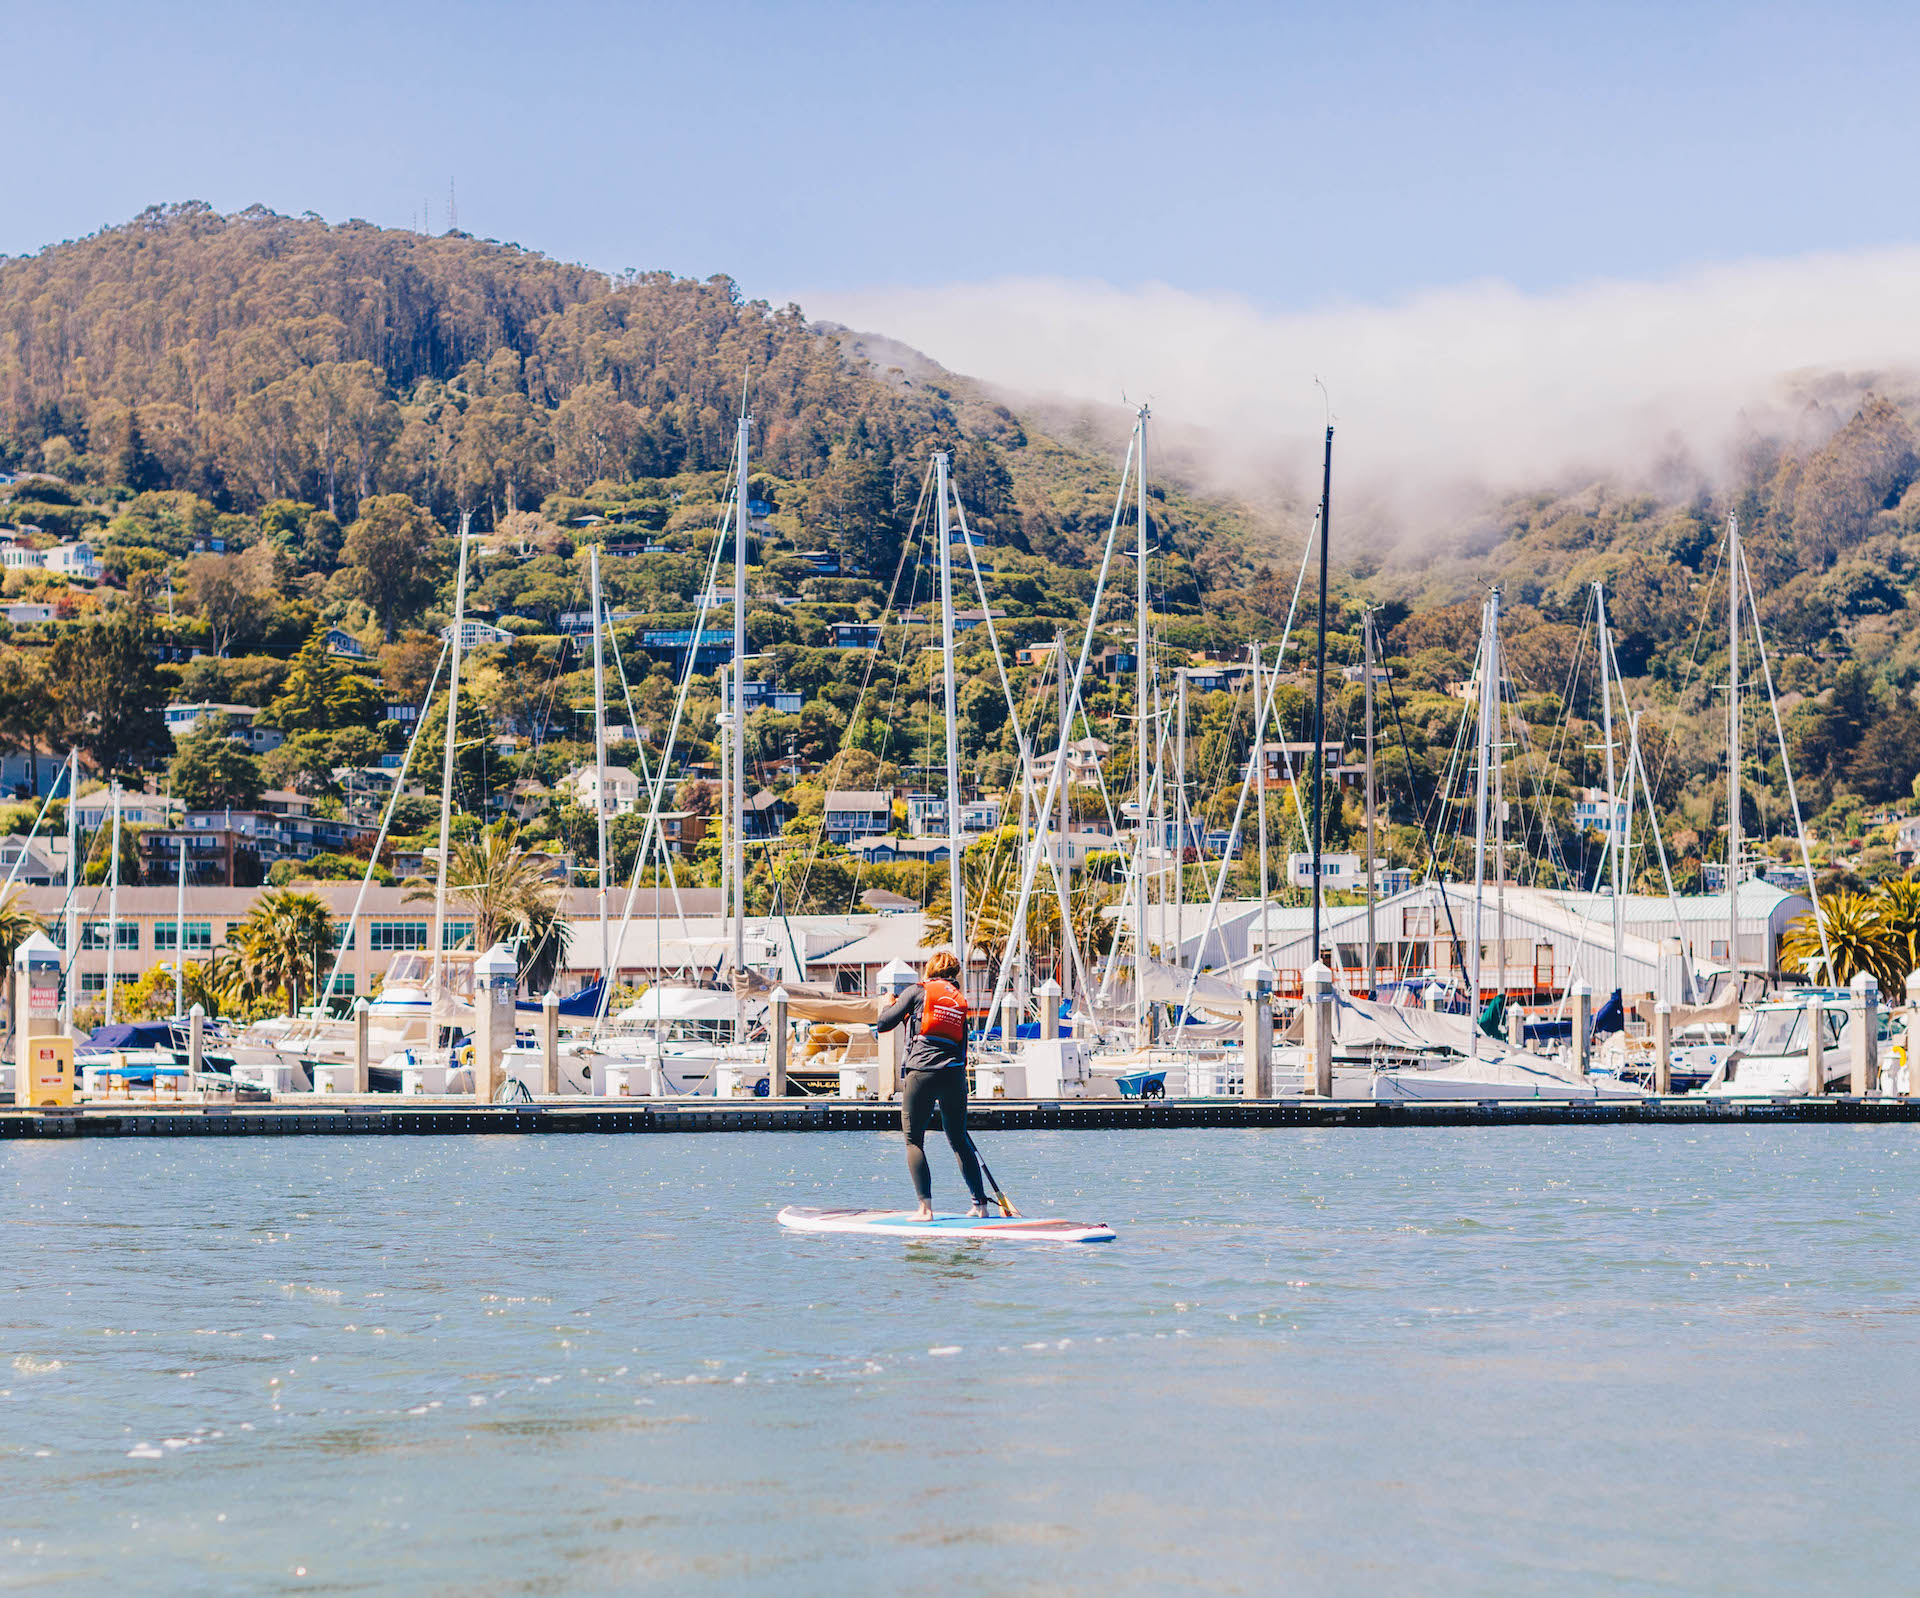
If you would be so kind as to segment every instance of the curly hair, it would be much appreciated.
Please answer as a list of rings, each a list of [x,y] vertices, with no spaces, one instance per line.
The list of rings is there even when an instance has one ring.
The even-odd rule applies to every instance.
[[[926,967],[926,976],[928,980],[940,979],[951,980],[960,972],[960,963],[956,955],[950,950],[942,949],[931,956]]]

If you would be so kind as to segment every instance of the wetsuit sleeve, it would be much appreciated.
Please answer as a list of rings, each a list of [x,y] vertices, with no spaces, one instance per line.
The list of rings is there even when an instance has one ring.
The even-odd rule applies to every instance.
[[[876,1025],[876,1033],[886,1032],[907,1021],[917,1011],[921,995],[921,988],[914,987],[909,989],[883,1011]]]

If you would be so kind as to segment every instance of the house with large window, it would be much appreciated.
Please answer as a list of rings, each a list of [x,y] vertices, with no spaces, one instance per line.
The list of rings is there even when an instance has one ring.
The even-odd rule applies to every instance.
[[[640,805],[642,785],[632,770],[624,765],[608,764],[605,768],[606,781],[603,798],[598,767],[587,763],[569,773],[558,786],[572,801],[591,815],[612,817],[631,813]]]
[[[823,831],[828,840],[846,847],[857,840],[889,832],[892,822],[891,796],[882,790],[831,790],[825,797]]]

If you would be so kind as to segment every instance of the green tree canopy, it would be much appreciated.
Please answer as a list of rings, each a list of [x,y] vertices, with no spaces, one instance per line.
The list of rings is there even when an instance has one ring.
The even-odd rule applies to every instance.
[[[161,757],[172,745],[162,712],[167,696],[151,655],[152,630],[144,620],[117,611],[105,618],[60,634],[49,651],[46,678],[54,699],[49,729],[58,747],[79,748],[100,771],[125,772]]]
[[[169,766],[170,793],[189,809],[244,808],[257,804],[264,787],[261,763],[230,737],[224,716],[204,717],[193,733],[183,740]]]
[[[398,623],[417,614],[434,595],[432,545],[439,533],[429,515],[403,493],[374,496],[362,504],[360,516],[347,531],[342,548],[344,564],[336,580],[342,591],[367,603],[389,639]]]
[[[367,726],[379,717],[383,705],[380,690],[372,683],[353,672],[348,661],[327,651],[325,630],[318,628],[292,659],[279,694],[266,709],[266,721],[284,733],[327,732],[350,726]]]

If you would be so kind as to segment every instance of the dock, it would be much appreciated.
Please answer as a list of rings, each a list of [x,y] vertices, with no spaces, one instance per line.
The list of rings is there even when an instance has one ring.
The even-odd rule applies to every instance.
[[[90,1137],[265,1136],[506,1135],[585,1133],[896,1132],[900,1123],[897,1103],[847,1099],[619,1101],[572,1099],[513,1104],[476,1104],[471,1098],[325,1097],[323,1102],[283,1102],[230,1106],[113,1102],[66,1109],[0,1108],[0,1140]],[[982,1133],[1021,1130],[1156,1130],[1280,1128],[1703,1125],[1920,1122],[1920,1099],[1881,1097],[1708,1098],[1690,1095],[1610,1100],[1417,1101],[1382,1103],[1311,1098],[1033,1101],[975,1100],[969,1107],[969,1128]]]

